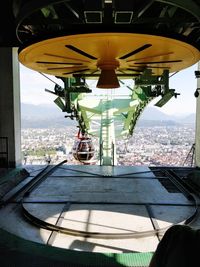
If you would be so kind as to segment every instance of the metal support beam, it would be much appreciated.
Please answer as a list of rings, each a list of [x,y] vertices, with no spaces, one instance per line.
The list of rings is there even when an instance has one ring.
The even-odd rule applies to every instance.
[[[196,124],[195,141],[195,163],[196,167],[199,167],[200,169],[200,94],[196,99]],[[198,78],[197,76],[197,88],[200,88],[200,77]],[[200,62],[199,60],[198,67],[198,71],[200,71]]]
[[[20,93],[19,70],[18,54],[16,48],[0,48],[0,83],[0,137],[6,137],[8,141],[8,167],[15,167],[21,165],[21,127],[20,104]]]
[[[185,0],[157,0],[155,1],[160,2],[176,6],[177,7],[181,8],[186,11],[190,13],[195,17],[196,17],[197,20],[200,21],[200,9],[199,5],[197,5],[194,1],[190,0],[191,1]]]
[[[100,137],[101,155],[100,157],[101,161],[101,165],[112,166],[112,165],[116,165],[116,157],[115,140],[115,136],[114,119],[113,114],[112,101],[110,100],[102,100],[102,106],[101,125]]]

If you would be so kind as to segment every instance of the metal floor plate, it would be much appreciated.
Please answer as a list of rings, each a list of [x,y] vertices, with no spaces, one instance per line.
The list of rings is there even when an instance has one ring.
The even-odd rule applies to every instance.
[[[185,196],[180,193],[169,193],[157,179],[148,167],[144,167],[77,166],[71,166],[65,165],[59,168],[34,190],[29,196],[24,199],[24,205],[29,212],[38,218],[52,224],[81,231],[104,233],[131,233],[152,230],[156,228],[169,226],[185,219],[191,214],[194,208]],[[143,252],[154,251],[156,248],[161,236],[152,236],[136,238],[108,239],[74,236],[43,229],[31,224],[22,216],[21,212],[20,203],[11,203],[0,210],[0,227],[23,238],[52,246],[80,251],[121,253],[130,252]],[[31,166],[31,177],[35,176],[42,166]],[[197,220],[193,227],[198,227],[200,224]]]

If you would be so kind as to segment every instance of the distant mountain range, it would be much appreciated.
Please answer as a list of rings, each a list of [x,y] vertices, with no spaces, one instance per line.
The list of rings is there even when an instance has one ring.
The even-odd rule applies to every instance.
[[[186,114],[178,115],[170,115],[163,112],[158,108],[154,107],[147,107],[144,111],[140,117],[140,120],[157,121],[173,121],[173,122],[181,124],[188,123],[194,124],[195,123],[196,115],[197,114],[193,113],[185,115]]]
[[[66,113],[64,113],[55,105],[47,105],[49,104],[44,105],[40,105],[26,104],[22,103],[21,106],[21,120],[22,128],[60,128],[68,126],[77,125],[77,122],[68,118],[65,118]]]
[[[61,111],[57,106],[53,104],[39,105],[28,104],[22,103],[21,108],[22,128],[51,128],[55,127],[59,128],[68,126],[77,125],[77,122],[68,118],[63,118],[66,114]],[[195,125],[195,114],[192,114],[184,116],[174,116],[166,114],[157,108],[153,107],[147,107],[140,117],[138,121],[138,125],[143,126],[167,125],[172,125],[185,124],[187,123]]]

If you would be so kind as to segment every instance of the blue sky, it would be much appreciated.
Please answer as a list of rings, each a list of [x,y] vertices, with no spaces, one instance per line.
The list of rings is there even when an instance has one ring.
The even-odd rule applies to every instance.
[[[181,94],[176,99],[172,98],[164,107],[160,110],[168,114],[178,115],[184,114],[195,113],[196,109],[196,100],[194,96],[195,91],[197,86],[197,82],[194,73],[195,70],[197,70],[197,64],[193,65],[193,66],[181,71],[172,77],[170,79],[170,89],[176,89],[176,92]],[[36,71],[33,71],[27,68],[20,64],[20,75],[21,97],[21,102],[26,103],[38,105],[39,104],[52,104],[55,96],[44,91],[45,88],[53,90],[54,84],[49,80]],[[119,89],[114,89],[115,94],[121,94],[125,91],[129,91],[123,87]],[[62,82],[52,76],[47,76],[50,78],[62,86]],[[92,87],[95,88],[95,82],[90,82]],[[157,99],[150,104],[151,107],[159,99]],[[98,88],[94,91],[99,90],[103,93],[106,91]],[[129,80],[126,84],[130,85]]]

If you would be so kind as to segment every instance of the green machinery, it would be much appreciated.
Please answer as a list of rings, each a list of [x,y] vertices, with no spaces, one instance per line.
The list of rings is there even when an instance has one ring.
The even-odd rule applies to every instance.
[[[45,90],[58,96],[57,97],[54,102],[62,111],[67,113],[66,117],[77,120],[81,133],[88,136],[94,136],[99,137],[99,164],[102,165],[112,166],[117,164],[116,145],[115,139],[132,136],[137,121],[140,115],[149,102],[156,97],[161,96],[161,99],[154,105],[161,107],[170,100],[173,96],[177,97],[177,94],[174,89],[169,89],[169,70],[164,70],[161,76],[153,75],[151,69],[146,69],[142,74],[134,79],[134,88],[127,86],[130,91],[130,95],[125,95],[117,96],[115,93],[117,89],[112,90],[106,95],[94,95],[88,86],[84,78],[82,78],[78,75],[73,78],[64,78],[60,77],[64,84],[64,88],[58,85],[55,85],[54,92],[47,89]],[[124,80],[120,80],[120,84],[125,84]]]

